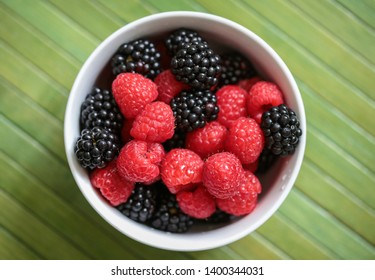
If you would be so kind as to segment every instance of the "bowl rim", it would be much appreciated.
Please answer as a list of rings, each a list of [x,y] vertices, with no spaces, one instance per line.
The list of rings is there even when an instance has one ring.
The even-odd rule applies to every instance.
[[[284,62],[279,56],[266,42],[252,31],[233,21],[216,15],[201,12],[181,11],[173,11],[169,12],[163,12],[143,17],[127,24],[120,28],[110,35],[101,43],[96,48],[90,55],[83,65],[78,74],[71,89],[66,108],[64,119],[64,142],[66,155],[71,172],[81,192],[89,203],[102,218],[119,231],[127,236],[144,244],[161,249],[179,251],[195,251],[211,249],[226,245],[240,239],[257,229],[273,215],[284,201],[291,190],[297,178],[303,160],[306,143],[306,123],[304,107],[302,97],[295,81],[290,71]],[[118,211],[114,212],[112,207],[107,205],[105,201],[95,193],[95,190],[89,190],[84,187],[87,183],[87,178],[82,178],[82,169],[77,162],[74,156],[72,141],[73,133],[71,127],[75,98],[74,93],[78,91],[83,78],[100,54],[103,53],[108,46],[115,38],[128,31],[149,23],[161,20],[165,20],[168,18],[183,18],[198,19],[228,27],[230,29],[236,30],[255,41],[278,65],[285,76],[293,91],[300,121],[300,127],[304,130],[297,149],[293,156],[294,168],[288,178],[288,182],[282,190],[281,194],[272,206],[266,212],[253,218],[252,226],[244,229],[238,226],[228,230],[233,224],[210,231],[195,233],[176,234],[163,232],[156,230],[135,222],[125,217]],[[241,219],[249,218],[252,215],[249,215]],[[220,239],[216,236],[220,234]]]

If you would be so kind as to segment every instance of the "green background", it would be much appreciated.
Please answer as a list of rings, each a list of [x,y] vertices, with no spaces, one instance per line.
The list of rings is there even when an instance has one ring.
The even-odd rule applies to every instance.
[[[0,0],[0,255],[0,259],[375,259],[375,30],[375,0],[300,1],[253,1],[249,0],[231,1],[210,0],[180,1],[153,0],[91,1],[61,0],[38,1]],[[227,246],[200,252],[175,252],[151,248],[128,238],[109,226],[87,203],[75,183],[67,165],[63,142],[63,122],[66,103],[74,80],[80,68],[93,50],[110,34],[127,23],[151,14],[174,10],[186,10],[206,12],[222,16],[239,23],[252,30],[272,46],[289,67],[296,79],[302,95],[307,116],[307,147],[301,171],[293,189],[283,205],[270,219],[255,232]]]

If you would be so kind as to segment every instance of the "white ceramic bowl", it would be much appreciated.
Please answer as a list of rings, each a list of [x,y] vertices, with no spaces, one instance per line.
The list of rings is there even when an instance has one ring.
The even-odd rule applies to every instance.
[[[215,248],[231,243],[251,233],[268,220],[273,213],[278,209],[292,188],[301,167],[306,143],[306,123],[303,103],[295,81],[286,65],[272,48],[254,33],[240,25],[225,18],[203,13],[178,11],[162,13],[145,17],[128,24],[112,34],[98,46],[85,63],[79,73],[72,88],[66,108],[64,128],[64,138],[67,157],[71,171],[82,193],[95,210],[110,224],[125,235],[142,243],[159,248],[180,251],[194,251]],[[296,152],[291,156],[278,161],[264,176],[260,178],[265,191],[260,196],[258,205],[252,213],[227,225],[217,228],[206,226],[197,227],[190,232],[181,234],[166,233],[135,222],[127,218],[105,201],[91,185],[86,171],[77,162],[74,152],[74,144],[80,133],[79,128],[80,105],[95,84],[104,82],[97,78],[106,79],[103,74],[112,56],[121,44],[139,38],[164,34],[180,27],[195,29],[215,48],[229,47],[242,53],[252,62],[258,71],[265,78],[278,84],[284,94],[286,102],[296,113],[299,118],[303,134]]]

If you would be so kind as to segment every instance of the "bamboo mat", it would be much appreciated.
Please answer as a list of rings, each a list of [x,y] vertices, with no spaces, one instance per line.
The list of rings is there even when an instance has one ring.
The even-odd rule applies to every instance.
[[[62,0],[36,1],[0,0],[0,233],[0,259],[375,259],[375,27],[375,0],[300,1],[202,0],[189,1],[146,0],[90,1]],[[71,87],[80,68],[93,50],[110,34],[127,23],[147,15],[171,10],[188,10],[212,13],[235,21],[254,31],[272,46],[289,67],[296,79],[304,101],[308,126],[306,153],[300,174],[292,191],[280,209],[257,231],[227,246],[200,252],[175,252],[151,248],[130,239],[110,227],[87,203],[75,183],[66,161],[63,143],[63,121],[65,108]]]

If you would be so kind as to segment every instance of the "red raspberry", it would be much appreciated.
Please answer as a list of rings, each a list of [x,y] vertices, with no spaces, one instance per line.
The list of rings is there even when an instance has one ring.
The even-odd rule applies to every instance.
[[[243,177],[244,173],[240,160],[236,156],[231,153],[227,152],[220,152],[222,153],[217,153],[209,157],[206,161],[203,168],[203,178],[202,178],[204,186],[206,187],[210,194],[217,198],[222,198],[224,199],[233,196],[237,192]]]
[[[202,128],[197,129],[187,134],[186,138],[186,142],[185,144],[187,148],[195,152],[203,158],[203,159],[210,155],[224,150],[227,131],[226,127],[216,121],[213,121],[208,123]]]
[[[247,92],[243,89],[238,86],[234,85],[228,85],[219,89],[216,94],[217,98],[217,104],[219,108],[219,111],[217,120],[222,124],[228,128],[232,122],[240,117],[246,117],[247,115],[246,102]]]
[[[112,160],[105,168],[99,168],[94,170],[90,175],[90,180],[93,186],[99,189],[103,196],[109,201],[111,205],[116,206],[127,201],[132,192],[134,188],[134,183],[127,180],[118,174],[118,170],[116,164],[116,160]]]
[[[158,93],[156,84],[151,80],[139,74],[135,73],[120,73],[112,83],[112,89],[113,95],[118,106],[121,112],[126,118],[130,119],[134,119],[144,108],[148,104],[157,99]]]
[[[242,80],[238,82],[238,86],[242,88],[247,92],[249,92],[252,86],[256,83],[262,80],[261,79],[261,78],[257,76],[254,77]]]
[[[170,69],[169,69],[162,72],[156,77],[154,81],[157,86],[157,89],[159,94],[157,100],[161,101],[167,104],[170,104],[170,101],[180,92],[189,88],[189,86],[175,79],[175,75],[172,73]]]
[[[283,94],[277,85],[271,82],[263,81],[259,81],[252,86],[247,97],[247,110],[249,115],[256,120],[259,125],[261,122],[261,117],[263,113],[267,111],[272,107],[277,106],[284,103]]]
[[[194,218],[200,219],[204,219],[210,217],[216,210],[216,205],[215,198],[207,191],[205,187],[201,184],[195,189],[191,191],[181,191],[176,194],[176,198],[180,208],[184,213]]]
[[[249,171],[245,171],[244,177],[240,185],[238,193],[233,196],[229,198],[223,199],[217,199],[216,202],[219,209],[229,214],[237,216],[245,215],[251,213],[257,205],[257,197],[261,190],[261,183],[255,175]]]
[[[133,125],[134,119],[126,119],[123,121],[123,125],[121,129],[121,139],[123,143],[126,143],[133,139],[131,135],[130,136],[130,131]]]
[[[232,123],[229,130],[226,140],[225,147],[227,151],[232,153],[236,155],[240,160],[242,164],[247,164],[255,162],[258,158],[264,147],[265,143],[264,135],[261,128],[254,119],[250,118],[241,117]]]
[[[257,160],[249,164],[243,164],[243,166],[244,170],[249,171],[253,173],[255,173],[257,171],[259,164],[259,157]]]
[[[156,180],[160,173],[160,165],[163,158],[165,154],[164,149],[162,145],[158,143],[154,143],[137,140],[130,140],[121,150],[118,157],[117,162],[117,167],[120,175],[130,181],[135,182],[148,183],[152,182]]]
[[[193,185],[193,184],[201,182],[202,178],[202,172],[204,163],[202,159],[194,152],[190,150],[181,148],[175,148],[168,152],[165,157],[162,163],[161,168],[161,174],[163,182],[167,186],[171,193],[176,193],[182,190],[190,189]]]
[[[136,139],[151,142],[157,142],[161,143],[173,137],[174,131],[174,119],[173,112],[170,106],[160,101],[156,101],[146,105],[143,111],[138,114],[134,121],[130,134],[132,136]]]

